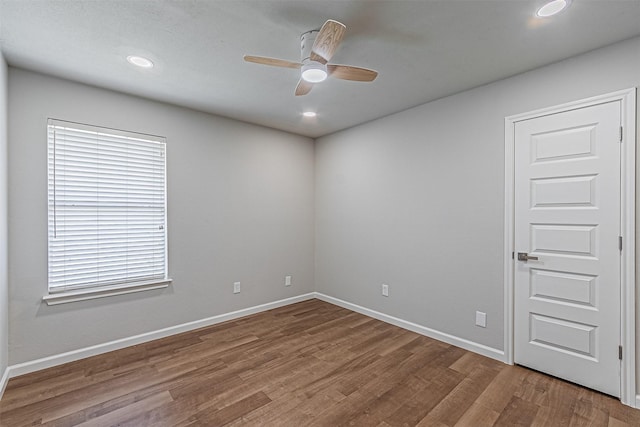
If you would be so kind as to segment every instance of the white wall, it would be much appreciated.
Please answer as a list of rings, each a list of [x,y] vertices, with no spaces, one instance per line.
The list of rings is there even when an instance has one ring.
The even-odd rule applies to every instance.
[[[8,72],[7,65],[1,53],[0,54],[0,377],[2,379],[8,365],[8,234],[7,211],[8,188],[7,179],[7,158],[8,154],[7,141],[7,100],[8,96],[7,89],[7,84]],[[4,384],[0,379],[0,395],[1,397]]]
[[[640,38],[635,38],[536,70],[439,100],[316,140],[316,291],[499,350],[503,349],[504,122],[506,116],[640,85]],[[487,313],[487,329],[474,326],[476,309]],[[381,282],[390,284],[390,297],[381,297]]]
[[[314,290],[314,161],[313,140],[269,129],[16,69],[9,67],[9,224],[11,235],[9,245],[10,323],[10,365],[28,361],[310,292]],[[46,121],[48,117],[165,136],[167,144],[169,270],[174,284],[167,290],[146,292],[49,307],[40,300],[47,292],[47,213]],[[233,281],[242,281],[242,294],[232,295]],[[284,288],[284,275],[293,275],[293,286]]]

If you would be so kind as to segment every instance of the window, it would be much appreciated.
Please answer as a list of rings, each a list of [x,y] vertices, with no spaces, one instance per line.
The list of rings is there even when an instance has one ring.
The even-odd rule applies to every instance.
[[[74,296],[73,301],[141,290],[167,283],[166,218],[165,142],[164,138],[49,119],[48,124],[48,281],[49,295],[44,298],[49,304],[70,301],[60,300],[55,295],[60,293]]]

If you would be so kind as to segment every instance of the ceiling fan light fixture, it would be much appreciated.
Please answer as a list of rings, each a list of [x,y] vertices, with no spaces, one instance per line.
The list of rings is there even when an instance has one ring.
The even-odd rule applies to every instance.
[[[326,65],[318,62],[312,61],[307,61],[301,66],[302,71],[301,75],[302,79],[308,82],[313,83],[318,83],[326,80],[328,75]]]
[[[535,16],[542,18],[550,17],[559,13],[567,8],[571,2],[571,0],[553,0],[548,2],[538,9]]]

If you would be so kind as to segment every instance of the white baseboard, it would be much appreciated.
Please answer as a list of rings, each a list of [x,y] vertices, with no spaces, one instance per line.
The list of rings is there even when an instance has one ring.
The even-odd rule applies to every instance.
[[[9,379],[18,376],[97,355],[154,340],[212,325],[299,302],[315,298],[362,314],[382,321],[462,348],[500,361],[505,362],[505,355],[503,351],[480,344],[382,313],[317,292],[305,294],[239,310],[162,329],[100,344],[10,366],[5,371],[0,384],[0,398]]]
[[[8,366],[4,371],[4,372],[1,379],[0,380],[0,399],[1,399],[5,390],[10,377],[10,369]]]
[[[299,302],[315,298],[314,292],[301,295],[239,310],[166,328],[80,349],[14,365],[8,367],[2,379],[3,383],[0,386],[4,386],[9,379],[18,376],[55,366],[131,346],[212,325]]]
[[[504,351],[490,347],[462,338],[442,332],[398,318],[363,307],[349,302],[320,293],[315,292],[315,297],[321,300],[359,313],[408,330],[479,354],[506,363],[505,355]]]
[[[639,394],[635,396],[635,400],[636,401],[632,402],[632,405],[629,405],[637,409],[640,409],[640,405],[639,407],[640,401],[640,394]]]

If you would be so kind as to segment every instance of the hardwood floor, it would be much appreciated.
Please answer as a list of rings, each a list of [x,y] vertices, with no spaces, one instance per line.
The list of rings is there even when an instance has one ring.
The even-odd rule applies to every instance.
[[[101,426],[398,426],[640,426],[640,411],[622,405],[615,399],[524,368],[504,364],[317,300],[311,300],[214,326],[174,336],[11,379],[0,405],[0,425]]]

